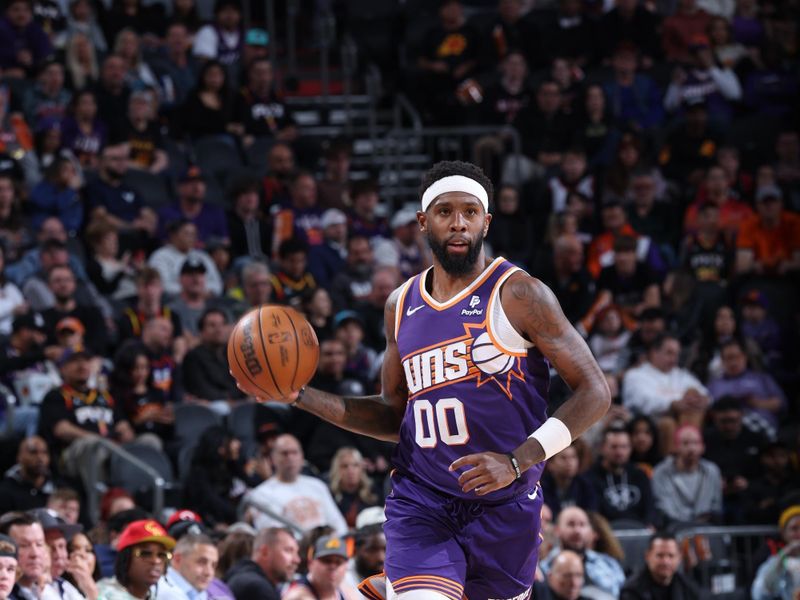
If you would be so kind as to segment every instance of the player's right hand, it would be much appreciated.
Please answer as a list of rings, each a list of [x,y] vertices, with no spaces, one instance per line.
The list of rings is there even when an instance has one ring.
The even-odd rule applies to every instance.
[[[467,493],[474,490],[478,496],[482,496],[510,485],[516,478],[516,473],[507,455],[493,452],[485,452],[476,454],[467,455],[458,459],[451,464],[449,470],[454,471],[467,466],[472,467],[460,475],[458,480],[463,492]]]

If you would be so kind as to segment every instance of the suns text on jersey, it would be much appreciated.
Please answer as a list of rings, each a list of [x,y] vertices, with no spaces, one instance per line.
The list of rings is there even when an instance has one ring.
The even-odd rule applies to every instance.
[[[469,352],[472,339],[455,341],[445,345],[427,349],[405,358],[402,362],[410,395],[414,395],[430,388],[439,386],[466,378],[472,374],[473,367]]]

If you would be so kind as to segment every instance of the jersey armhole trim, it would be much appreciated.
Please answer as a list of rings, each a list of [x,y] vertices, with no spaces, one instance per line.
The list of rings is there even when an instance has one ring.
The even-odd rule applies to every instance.
[[[413,276],[403,284],[401,291],[398,297],[395,309],[395,317],[394,330],[395,344],[397,342],[401,321],[403,314],[403,307],[406,296],[409,289],[414,280]]]
[[[508,318],[502,306],[502,302],[500,298],[500,293],[502,286],[512,274],[523,271],[517,267],[512,267],[498,279],[491,293],[487,309],[486,329],[493,344],[507,354],[520,357],[526,357],[529,349],[535,345],[521,336],[515,329]]]

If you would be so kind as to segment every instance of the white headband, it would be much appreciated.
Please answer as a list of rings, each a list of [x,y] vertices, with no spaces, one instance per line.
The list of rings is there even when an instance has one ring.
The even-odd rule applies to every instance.
[[[460,175],[452,175],[440,179],[436,181],[427,188],[423,194],[421,202],[421,206],[423,213],[439,195],[450,192],[461,192],[470,194],[479,199],[487,213],[488,211],[488,195],[484,187],[474,179]]]

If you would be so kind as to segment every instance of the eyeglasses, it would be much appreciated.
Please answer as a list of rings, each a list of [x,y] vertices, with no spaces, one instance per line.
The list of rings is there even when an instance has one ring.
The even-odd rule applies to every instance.
[[[166,562],[172,560],[172,553],[164,551],[156,552],[149,550],[137,548],[133,550],[133,556],[136,558],[141,558],[145,560],[150,560],[157,559],[162,562]]]

